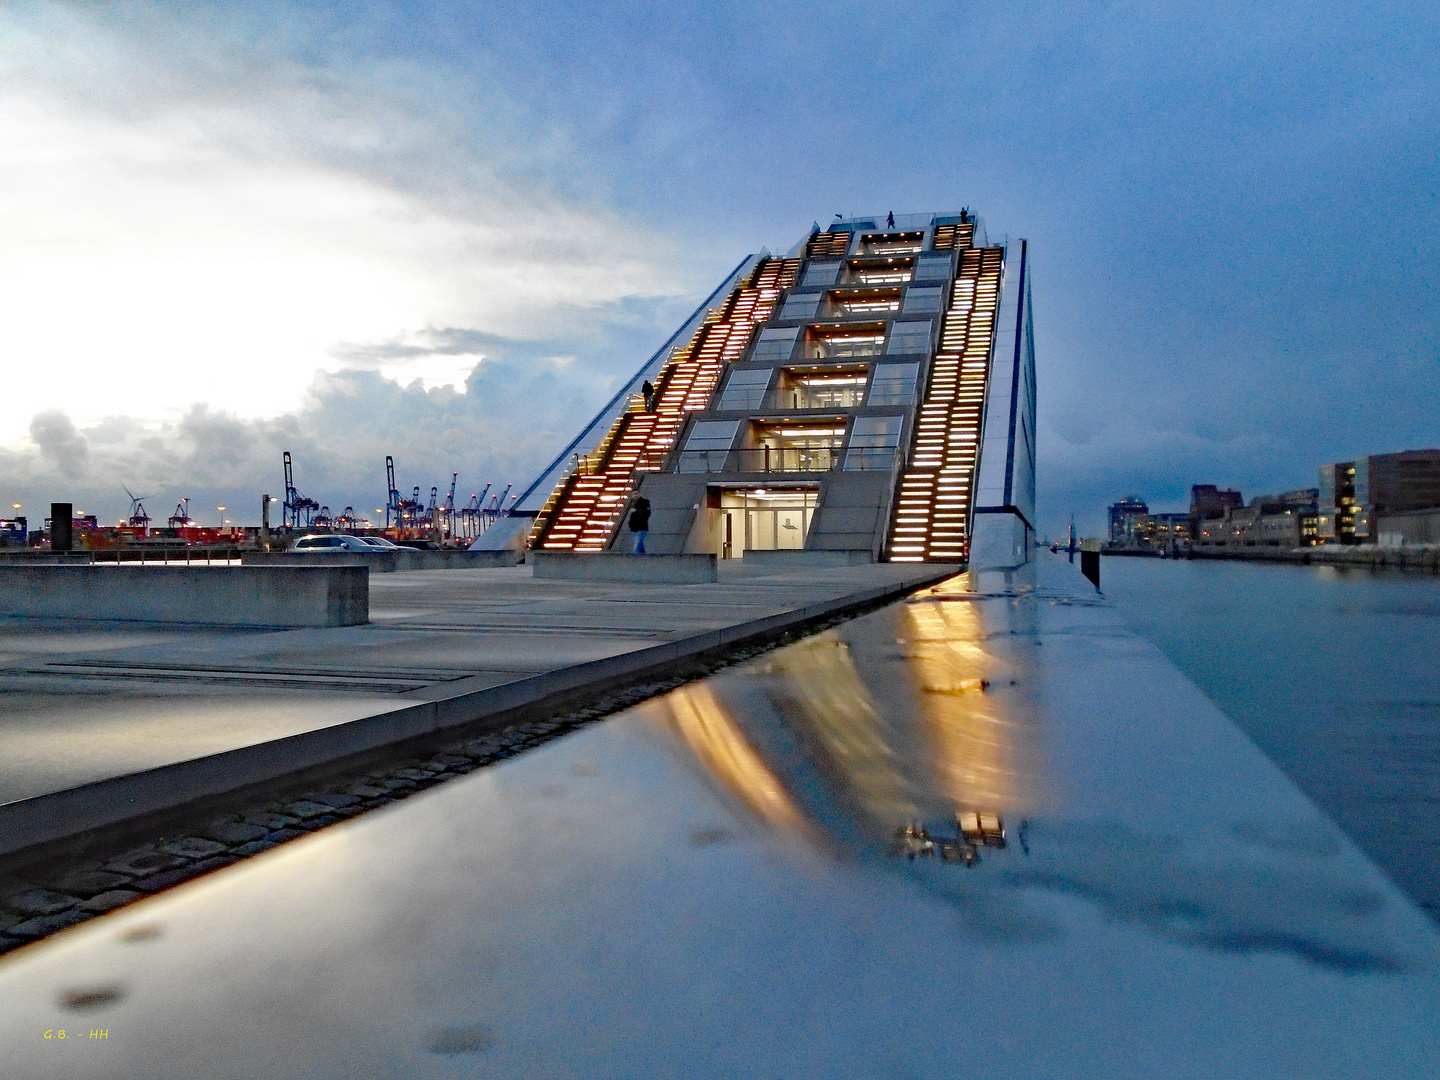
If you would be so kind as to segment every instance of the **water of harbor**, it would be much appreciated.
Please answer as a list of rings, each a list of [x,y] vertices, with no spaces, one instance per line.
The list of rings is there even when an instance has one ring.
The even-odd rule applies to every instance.
[[[1434,917],[1440,920],[1440,576],[1289,565],[1110,557],[1102,561],[1102,591],[1263,750],[1402,887]]]

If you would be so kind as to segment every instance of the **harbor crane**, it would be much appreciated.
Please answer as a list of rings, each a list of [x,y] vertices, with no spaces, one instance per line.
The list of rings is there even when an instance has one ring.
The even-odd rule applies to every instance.
[[[400,494],[396,486],[394,460],[393,456],[387,455],[385,460],[387,480],[387,496],[385,526],[388,530],[391,526],[392,514],[397,527],[400,523]]]
[[[396,482],[394,457],[387,455],[386,460],[387,484],[386,528],[396,527],[402,529],[415,528],[422,524],[425,509],[420,500],[420,486],[415,486],[410,499],[402,498]]]
[[[447,537],[455,536],[456,516],[455,498],[458,480],[458,471],[452,473],[452,482],[444,502],[440,505],[441,524],[444,532]]]
[[[189,497],[185,497],[176,507],[175,512],[168,518],[167,525],[172,529],[191,527],[194,523],[188,512]]]
[[[300,495],[294,483],[292,453],[286,449],[283,453],[285,495],[282,510],[282,524],[285,529],[297,529],[308,528],[311,524],[314,513],[321,508],[319,503],[312,499]]]
[[[124,485],[122,486],[131,502],[130,511],[126,526],[143,529],[147,528],[151,519],[143,504],[142,499],[152,497],[148,495],[137,496]]]

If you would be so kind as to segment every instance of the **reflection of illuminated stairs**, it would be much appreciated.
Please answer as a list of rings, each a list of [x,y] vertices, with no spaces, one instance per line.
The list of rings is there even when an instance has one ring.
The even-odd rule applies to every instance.
[[[901,480],[892,516],[887,556],[895,562],[962,561],[968,556],[968,532],[990,350],[996,321],[1003,252],[1000,248],[964,248],[925,398],[917,414],[913,450]],[[940,226],[966,231],[952,240],[958,247],[968,243],[972,225]]]
[[[607,546],[635,483],[636,472],[657,471],[673,445],[688,412],[705,409],[727,365],[738,359],[757,324],[768,320],[782,292],[793,283],[800,260],[765,259],[730,295],[722,307],[711,314],[686,346],[673,354],[657,377],[652,410],[633,409],[621,415],[598,446],[559,486],[538,516],[530,545],[549,550],[600,551]]]

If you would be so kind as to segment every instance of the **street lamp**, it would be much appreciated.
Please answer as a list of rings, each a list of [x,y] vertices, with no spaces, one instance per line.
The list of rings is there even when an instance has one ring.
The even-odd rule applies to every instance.
[[[222,505],[217,506],[217,510],[221,519],[221,529],[223,529],[224,522],[223,515],[226,507]]]

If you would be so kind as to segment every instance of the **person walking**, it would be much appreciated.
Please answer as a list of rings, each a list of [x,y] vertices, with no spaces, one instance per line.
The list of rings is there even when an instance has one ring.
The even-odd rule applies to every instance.
[[[890,211],[887,216],[887,228],[894,228],[895,222],[893,211]]]
[[[635,544],[634,553],[639,554],[646,554],[645,541],[648,534],[651,506],[649,500],[642,496],[635,498],[629,517],[628,524],[630,530],[635,536]]]
[[[653,409],[655,389],[653,385],[649,380],[645,380],[642,385],[642,393],[644,398],[646,410],[651,412]]]

